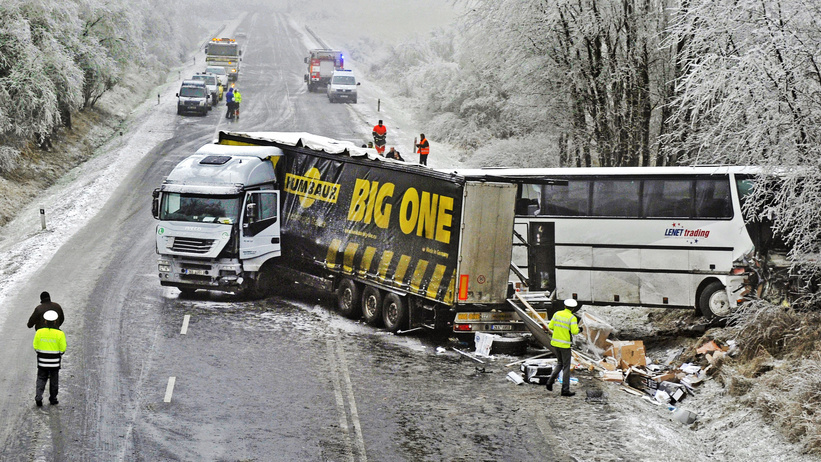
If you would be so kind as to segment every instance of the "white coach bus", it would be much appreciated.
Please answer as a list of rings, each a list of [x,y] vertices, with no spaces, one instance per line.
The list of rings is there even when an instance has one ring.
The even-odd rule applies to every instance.
[[[527,280],[530,290],[555,291],[558,299],[573,298],[588,304],[683,308],[696,308],[709,319],[728,315],[751,289],[750,263],[758,242],[767,237],[760,224],[745,225],[741,203],[760,170],[754,167],[714,167],[553,168],[549,169],[482,169],[458,170],[459,174],[484,175],[491,179],[520,183],[515,225],[519,245],[514,250],[512,270]]]

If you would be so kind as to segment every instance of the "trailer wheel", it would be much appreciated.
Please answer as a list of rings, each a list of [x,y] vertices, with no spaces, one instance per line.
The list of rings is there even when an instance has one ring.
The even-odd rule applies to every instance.
[[[362,293],[362,312],[366,322],[371,325],[378,326],[382,320],[382,295],[377,288],[370,286],[366,286]]]
[[[698,299],[700,311],[704,317],[711,321],[725,317],[730,314],[730,302],[724,286],[720,281],[713,281],[706,286],[702,291]]]
[[[360,300],[360,290],[356,283],[349,279],[343,279],[337,292],[338,309],[339,313],[346,317],[353,319],[358,318],[361,312]]]
[[[388,293],[385,297],[383,304],[382,311],[384,325],[387,330],[394,333],[406,327],[408,320],[408,313],[406,301],[403,297],[393,293]]]

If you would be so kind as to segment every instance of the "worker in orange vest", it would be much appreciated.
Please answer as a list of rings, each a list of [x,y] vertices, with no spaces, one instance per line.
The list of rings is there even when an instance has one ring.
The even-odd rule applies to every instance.
[[[373,127],[373,132],[374,144],[376,148],[377,153],[384,156],[386,141],[386,134],[387,130],[385,126],[384,127],[383,122],[380,118],[377,125]]]
[[[427,159],[429,152],[429,143],[424,134],[420,134],[420,142],[416,144],[417,152],[419,155],[419,164],[427,166]]]

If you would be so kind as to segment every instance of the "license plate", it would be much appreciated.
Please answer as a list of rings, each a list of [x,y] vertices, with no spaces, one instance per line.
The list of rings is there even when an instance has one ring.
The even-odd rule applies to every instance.
[[[182,272],[183,274],[196,275],[200,275],[204,276],[209,274],[207,270],[197,269],[183,269]]]
[[[512,330],[514,326],[510,325],[491,325],[491,330]]]

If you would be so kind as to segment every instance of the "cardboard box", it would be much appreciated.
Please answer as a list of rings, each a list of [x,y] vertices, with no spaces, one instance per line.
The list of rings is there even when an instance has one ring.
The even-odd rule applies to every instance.
[[[614,357],[619,363],[623,362],[630,365],[639,366],[646,366],[645,349],[642,341],[612,341],[608,340],[609,346],[605,351],[604,355]]]
[[[594,345],[598,348],[604,350],[608,348],[608,336],[613,332],[614,328],[602,320],[584,311],[579,319],[578,323],[580,327],[583,327],[582,335],[586,340],[589,345]]]

